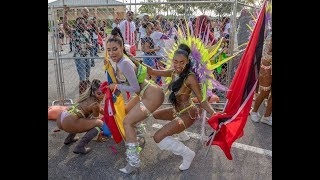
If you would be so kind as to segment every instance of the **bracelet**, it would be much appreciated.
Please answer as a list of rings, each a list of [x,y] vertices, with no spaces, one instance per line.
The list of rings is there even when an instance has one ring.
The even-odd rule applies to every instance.
[[[112,93],[113,95],[116,90],[118,85],[119,84],[115,84],[115,86]]]

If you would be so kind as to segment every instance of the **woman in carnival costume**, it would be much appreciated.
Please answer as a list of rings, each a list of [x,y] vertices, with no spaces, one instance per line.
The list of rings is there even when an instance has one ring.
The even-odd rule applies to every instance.
[[[170,93],[169,100],[173,105],[173,107],[157,110],[153,113],[154,119],[168,120],[172,122],[166,124],[154,134],[153,138],[161,150],[167,150],[172,152],[177,155],[181,155],[183,157],[183,161],[179,168],[181,170],[185,170],[189,168],[196,153],[190,149],[181,142],[171,136],[180,133],[192,125],[198,116],[199,114],[198,109],[191,99],[191,93],[193,92],[198,99],[202,99],[202,93],[195,74],[191,70],[191,62],[189,58],[189,55],[191,51],[189,47],[184,44],[180,44],[178,48],[174,53],[173,62],[174,69],[164,71],[152,69],[151,67],[148,67],[148,73],[159,76],[170,77],[172,78],[172,82],[169,86]],[[215,111],[205,99],[199,105],[212,115]]]
[[[105,95],[101,91],[99,87],[101,83],[100,80],[94,79],[91,84],[89,88],[87,88],[85,92],[81,95],[75,104],[67,110],[62,112],[57,119],[57,124],[58,128],[65,131],[69,133],[69,134],[63,143],[67,145],[77,141],[79,139],[75,134],[80,133],[87,132],[82,138],[73,151],[74,153],[79,154],[79,153],[84,154],[88,153],[91,149],[89,147],[85,147],[93,138],[100,134],[104,122],[100,118],[100,114],[105,114],[101,107],[101,103]]]
[[[199,110],[192,100],[191,94],[193,93],[200,102],[200,107],[207,111],[211,117],[215,112],[214,110],[208,102],[207,97],[212,95],[212,89],[228,90],[213,78],[213,70],[232,58],[233,56],[229,57],[218,63],[211,63],[217,53],[222,41],[218,42],[217,45],[210,50],[206,48],[202,40],[189,34],[189,29],[187,29],[187,35],[183,35],[181,30],[178,31],[180,39],[172,48],[172,51],[168,55],[169,59],[172,59],[172,64],[167,64],[168,69],[164,70],[157,70],[147,66],[148,68],[148,73],[152,75],[168,77],[167,80],[171,81],[168,87],[169,91],[170,91],[169,100],[172,103],[173,107],[156,110],[153,114],[155,119],[170,121],[155,133],[153,137],[158,146],[162,150],[167,150],[172,152],[177,155],[181,155],[183,159],[182,163],[179,167],[180,170],[187,170],[190,166],[196,153],[176,139],[171,136],[180,133],[192,125],[199,116]]]
[[[261,122],[269,125],[272,126],[272,70],[272,3],[271,1],[267,1],[266,10],[266,27],[265,34],[267,34],[267,36],[264,41],[263,50],[260,67],[259,74],[258,84],[256,89],[255,100],[253,108],[251,112],[250,113],[251,120],[254,122]],[[265,112],[263,117],[261,119],[261,115],[257,112],[264,99],[267,99],[267,103]]]
[[[137,94],[137,96],[131,99],[126,106],[126,115],[123,121],[124,131],[125,129],[126,154],[128,163],[123,169],[119,169],[121,172],[128,173],[132,172],[136,168],[140,167],[139,148],[135,126],[140,122],[152,115],[155,110],[160,107],[164,100],[164,94],[161,88],[157,85],[146,80],[147,74],[147,68],[141,64],[132,59],[132,56],[126,53],[123,41],[123,38],[119,28],[114,28],[111,33],[110,37],[107,41],[106,49],[111,60],[116,63],[117,70],[116,71],[116,77],[119,83],[117,84],[110,84],[101,88],[109,88],[113,92],[117,89],[121,91],[133,92]]]
[[[272,33],[270,33],[270,34],[266,39],[263,48],[263,53],[262,55],[260,68],[259,75],[259,87],[260,91],[257,96],[255,100],[253,108],[250,114],[251,115],[251,119],[253,122],[257,122],[261,121],[261,122],[269,125],[272,126],[272,115],[271,117],[272,109]],[[268,98],[266,109],[263,117],[261,118],[260,113],[259,115],[258,110],[260,106],[265,98]]]

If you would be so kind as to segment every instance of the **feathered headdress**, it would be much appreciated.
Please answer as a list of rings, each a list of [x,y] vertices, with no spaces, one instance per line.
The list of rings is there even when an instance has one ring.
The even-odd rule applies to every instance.
[[[173,44],[170,50],[165,50],[167,55],[169,59],[173,59],[174,53],[178,48],[179,44],[186,44],[191,50],[189,57],[192,65],[191,69],[195,74],[197,78],[199,83],[202,84],[202,99],[206,99],[207,97],[212,95],[212,89],[215,89],[227,92],[228,88],[222,85],[214,76],[213,71],[220,66],[228,61],[233,58],[236,54],[233,55],[222,60],[223,61],[215,62],[214,59],[223,51],[220,48],[223,39],[220,39],[215,45],[211,45],[212,42],[208,41],[210,32],[209,28],[204,28],[206,29],[201,38],[195,34],[190,34],[189,25],[186,22],[186,32],[179,27],[178,28],[178,33],[177,42]],[[162,62],[167,65],[166,66],[167,69],[171,69],[172,64],[171,60],[166,62]],[[165,80],[167,84],[171,82],[172,78],[170,77]]]

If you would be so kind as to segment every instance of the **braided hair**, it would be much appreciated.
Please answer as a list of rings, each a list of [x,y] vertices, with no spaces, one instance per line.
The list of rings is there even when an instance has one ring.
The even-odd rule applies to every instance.
[[[79,103],[85,100],[91,96],[94,96],[94,92],[98,89],[100,88],[101,81],[97,79],[93,79],[90,85],[90,87],[88,87],[84,93],[82,93],[77,101],[77,103]]]
[[[168,89],[172,91],[170,95],[169,96],[169,101],[175,106],[177,105],[177,101],[175,93],[179,91],[184,81],[187,77],[191,70],[191,63],[190,59],[189,61],[186,65],[185,69],[181,72],[178,79],[170,84]],[[181,54],[185,56],[188,60],[189,59],[189,55],[191,51],[189,47],[185,44],[181,44],[178,46],[178,50],[175,51],[174,56],[178,55],[176,54]]]

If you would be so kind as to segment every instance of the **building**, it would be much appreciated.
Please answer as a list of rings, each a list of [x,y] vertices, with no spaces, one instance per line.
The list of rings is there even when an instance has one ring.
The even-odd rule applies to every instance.
[[[64,0],[64,4],[71,8],[70,9],[69,12],[67,16],[69,21],[70,20],[74,20],[78,17],[81,16],[81,9],[86,6],[89,10],[89,16],[93,16],[97,17],[98,20],[112,20],[116,17],[120,18],[121,19],[125,19],[126,11],[126,6],[124,5],[120,5],[124,3],[114,0]],[[63,0],[58,0],[47,4],[48,5],[49,10],[52,5],[55,9],[59,9],[57,11],[57,17],[58,19],[63,16]],[[115,5],[109,6],[112,4],[117,4]]]

